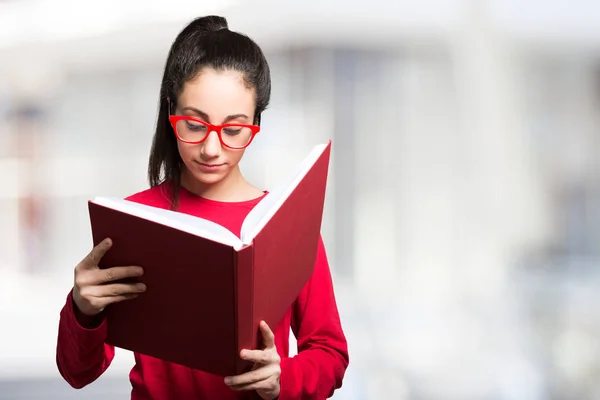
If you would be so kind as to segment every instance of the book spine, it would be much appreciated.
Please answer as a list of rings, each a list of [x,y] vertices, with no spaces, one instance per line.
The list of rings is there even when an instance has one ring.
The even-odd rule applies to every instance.
[[[242,349],[255,349],[257,345],[257,339],[258,325],[254,320],[253,310],[254,304],[254,245],[249,245],[234,253],[236,258],[235,263],[235,285],[236,305],[235,320],[236,353],[234,356],[236,373],[240,374],[248,371],[252,368],[252,364],[241,359],[239,354]]]

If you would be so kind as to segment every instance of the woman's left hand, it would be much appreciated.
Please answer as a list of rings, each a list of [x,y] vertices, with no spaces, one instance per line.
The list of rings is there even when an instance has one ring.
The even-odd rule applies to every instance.
[[[239,375],[225,378],[225,383],[233,389],[239,391],[252,390],[256,390],[258,395],[263,399],[268,400],[276,399],[279,395],[280,391],[280,380],[281,370],[280,365],[281,359],[277,352],[274,335],[266,322],[261,321],[260,326],[265,347],[264,350],[242,350],[240,354],[241,358],[255,363],[253,369],[246,373]]]

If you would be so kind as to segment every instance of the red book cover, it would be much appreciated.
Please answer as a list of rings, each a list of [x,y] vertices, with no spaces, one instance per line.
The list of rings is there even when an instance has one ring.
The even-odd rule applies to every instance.
[[[248,216],[239,238],[220,226],[200,218],[117,199],[98,198],[88,203],[94,246],[107,237],[113,238],[113,246],[101,260],[100,267],[135,265],[145,268],[142,280],[147,286],[147,291],[135,299],[111,305],[106,308],[108,335],[106,342],[115,346],[222,376],[235,375],[248,371],[252,365],[238,357],[243,348],[258,349],[261,345],[259,322],[264,319],[272,328],[278,324],[310,277],[313,271],[320,232],[327,180],[331,146],[330,142],[315,148],[300,166],[298,172],[284,185],[266,195]]]

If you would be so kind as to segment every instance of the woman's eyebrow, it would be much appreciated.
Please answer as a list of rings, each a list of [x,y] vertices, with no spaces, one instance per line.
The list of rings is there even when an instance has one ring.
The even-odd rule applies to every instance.
[[[211,122],[209,119],[208,115],[204,112],[194,107],[188,106],[182,109],[182,110],[186,111],[191,111],[197,114],[199,117],[207,122]],[[223,123],[240,118],[244,118],[248,119],[248,116],[244,114],[240,113],[241,114],[235,114],[227,116],[224,120]]]

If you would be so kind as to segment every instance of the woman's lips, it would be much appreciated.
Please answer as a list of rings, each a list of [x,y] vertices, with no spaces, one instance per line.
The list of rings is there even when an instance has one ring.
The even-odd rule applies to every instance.
[[[202,163],[198,162],[197,164],[202,171],[209,172],[215,172],[220,170],[226,164],[214,164]]]

